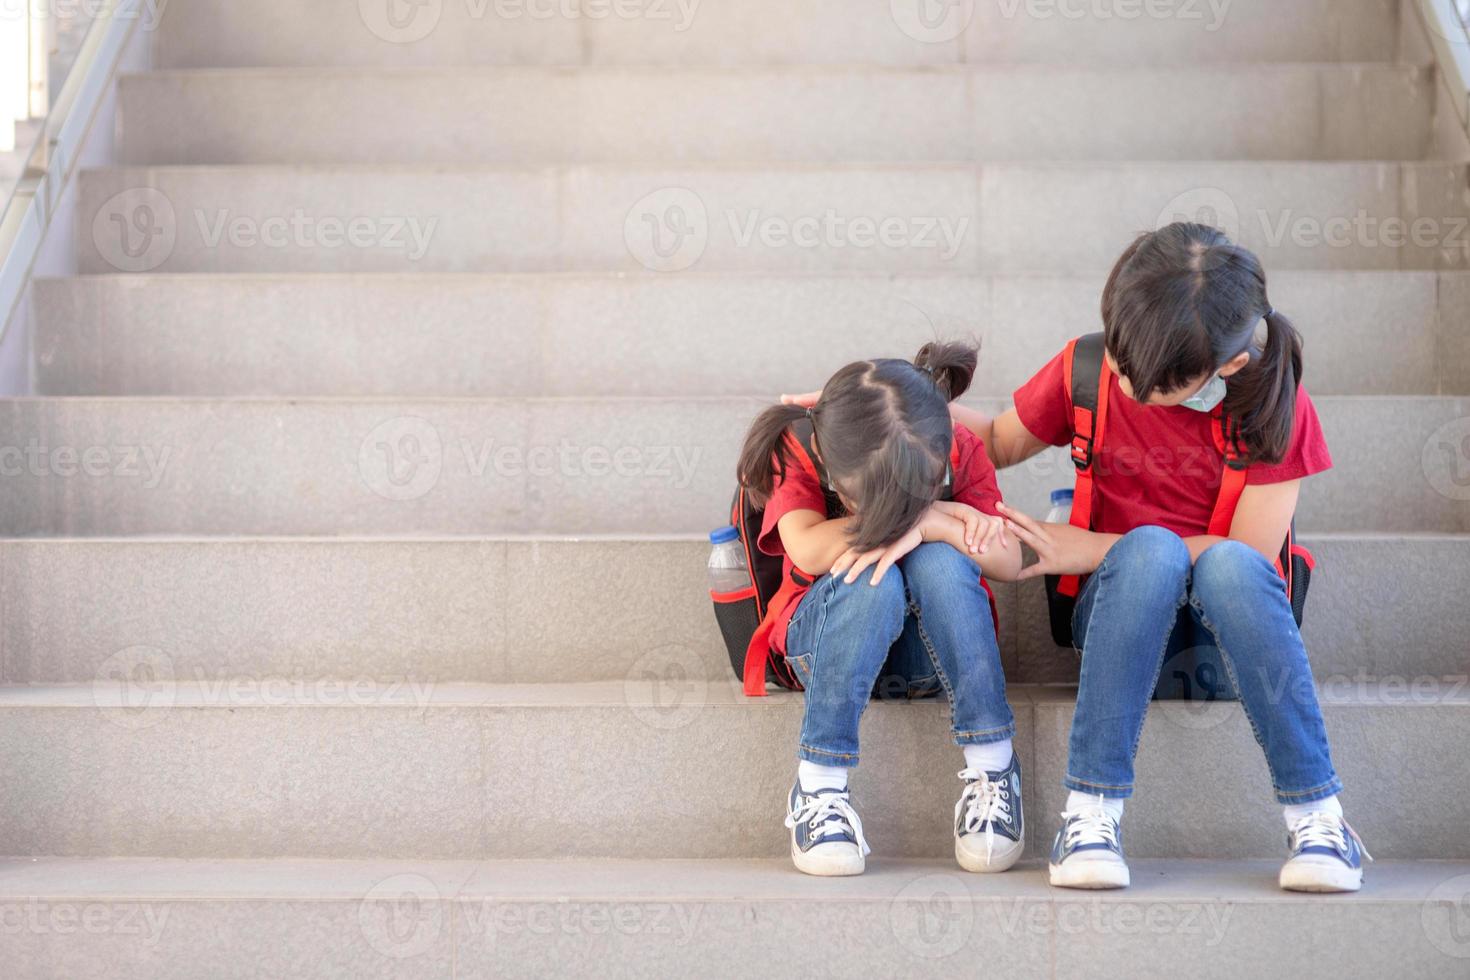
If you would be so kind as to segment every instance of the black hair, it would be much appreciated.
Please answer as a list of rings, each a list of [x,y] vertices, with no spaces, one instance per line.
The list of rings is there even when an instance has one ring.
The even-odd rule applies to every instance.
[[[1154,393],[1174,391],[1215,371],[1245,351],[1250,354],[1250,363],[1228,378],[1224,410],[1235,424],[1244,462],[1279,462],[1289,447],[1293,431],[1296,395],[1302,372],[1302,339],[1288,318],[1273,309],[1268,296],[1265,272],[1258,258],[1213,227],[1191,223],[1175,223],[1138,237],[1119,258],[1107,281],[1102,300],[1105,346],[1141,403]],[[1264,320],[1264,337],[1257,336]]]
[[[935,342],[925,345],[912,361],[885,359],[856,362],[843,367],[827,382],[818,402],[811,410],[815,447],[834,486],[854,505],[848,542],[863,551],[885,546],[906,534],[938,497],[945,480],[954,433],[947,404],[968,390],[978,362],[978,348],[972,344]],[[768,408],[756,418],[746,437],[738,468],[740,482],[759,500],[767,499],[790,461],[786,433],[790,425],[807,414],[807,409],[785,405]]]

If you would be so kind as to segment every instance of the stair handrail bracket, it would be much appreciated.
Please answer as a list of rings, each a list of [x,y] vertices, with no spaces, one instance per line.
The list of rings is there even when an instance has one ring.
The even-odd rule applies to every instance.
[[[0,214],[0,339],[4,335],[22,300],[33,267],[65,191],[73,179],[81,151],[99,111],[113,87],[119,61],[143,17],[145,0],[103,0],[67,77],[28,156],[22,176]]]

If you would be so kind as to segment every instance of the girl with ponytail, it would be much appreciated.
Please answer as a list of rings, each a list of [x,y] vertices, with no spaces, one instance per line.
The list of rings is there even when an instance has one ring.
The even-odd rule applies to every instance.
[[[1288,829],[1289,856],[1279,878],[1282,888],[1312,891],[1356,890],[1361,886],[1363,851],[1336,798],[1342,785],[1334,769],[1308,660],[1276,560],[1287,538],[1302,479],[1332,466],[1311,400],[1302,386],[1302,342],[1289,320],[1272,306],[1258,258],[1211,227],[1181,222],[1141,236],[1120,256],[1101,299],[1107,388],[1106,439],[1086,449],[1092,461],[1091,527],[1043,523],[1001,505],[1009,530],[1039,556],[1019,577],[1085,576],[1070,625],[1082,667],[1064,784],[1071,792],[1049,862],[1052,884],[1083,888],[1120,887],[1129,883],[1120,830],[1124,799],[1133,793],[1134,757],[1150,699],[1171,656],[1192,650],[1217,658],[1237,692],[1267,762]],[[1014,465],[1049,446],[1072,444],[1076,423],[1063,352],[1015,393],[1014,408],[993,420],[956,410],[986,443],[996,466]],[[1226,431],[1234,432],[1236,467],[1245,467],[1245,482],[1224,535],[1207,533],[1225,469]]]
[[[758,546],[767,554],[784,556],[786,578],[806,589],[777,616],[770,644],[787,662],[806,690],[797,776],[787,802],[791,855],[798,870],[815,875],[861,874],[868,849],[847,786],[847,770],[857,765],[859,722],[870,697],[949,697],[955,739],[967,760],[953,822],[957,860],[970,871],[1005,871],[1024,849],[1019,768],[1010,744],[1015,730],[983,575],[1008,582],[1021,570],[1020,548],[1008,539],[997,509],[1001,500],[993,468],[981,439],[952,421],[948,404],[968,388],[978,360],[974,346],[935,343],[924,346],[913,362],[887,358],[851,364],[838,371],[808,408],[782,404],[766,409],[752,424],[739,461],[740,481],[765,506]]]

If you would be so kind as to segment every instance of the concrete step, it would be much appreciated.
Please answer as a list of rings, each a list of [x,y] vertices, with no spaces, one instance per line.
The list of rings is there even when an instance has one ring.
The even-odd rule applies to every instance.
[[[284,539],[80,539],[0,541],[0,684],[92,683],[146,653],[159,675],[179,681],[350,679],[408,684],[624,681],[650,675],[723,682],[731,677],[728,658],[711,614],[703,567],[709,546],[699,537],[664,538]],[[1470,565],[1470,537],[1326,535],[1305,538],[1318,560],[1303,631],[1321,684],[1345,690],[1364,679],[1406,687],[1470,671],[1470,646],[1453,609]],[[1008,677],[1013,683],[1076,683],[1077,660],[1050,640],[1040,583],[994,584],[1001,615],[1000,640]],[[1363,602],[1363,596],[1393,596],[1393,602]]]
[[[1102,271],[1139,230],[1185,218],[1218,223],[1276,269],[1452,269],[1470,266],[1470,209],[1464,164],[1382,162],[1202,163],[789,167],[460,169],[397,167],[167,167],[84,171],[77,217],[80,272],[438,272],[623,271],[915,272]]]
[[[717,276],[691,272],[672,277],[411,275],[95,276],[33,282],[38,392],[45,395],[172,396],[659,396],[768,394],[814,388],[840,364],[871,356],[911,356],[933,336],[976,336],[982,343],[982,384],[990,391],[1013,391],[1077,333],[1098,328],[1098,303],[1105,276]],[[1318,395],[1470,394],[1470,276],[1462,272],[1280,272],[1271,274],[1271,298],[1304,332],[1310,389]]]
[[[8,536],[223,535],[699,533],[723,521],[733,487],[733,467],[748,422],[766,403],[753,399],[318,400],[0,399],[1,533]],[[1470,496],[1463,485],[1470,399],[1458,398],[1323,397],[1316,402],[1338,467],[1309,482],[1297,516],[1302,531],[1470,532]],[[1073,469],[1060,450],[1052,450],[1002,474],[1001,489],[1016,506],[1044,513],[1049,489],[1072,484]],[[1008,400],[977,399],[976,407],[999,413]]]
[[[1292,61],[1383,61],[1399,53],[1400,5],[1396,0],[1183,0],[1151,4],[1014,2],[923,5],[913,0],[855,7],[843,0],[642,0],[633,3],[481,2],[451,0],[398,8],[340,0],[308,9],[287,0],[262,0],[246,9],[225,0],[174,0],[155,32],[155,63],[161,67],[356,65],[360,66],[546,64],[731,64],[876,63],[910,65],[985,62],[1103,63],[1128,65]]]
[[[225,861],[51,859],[0,862],[0,903],[30,927],[0,935],[15,980],[64,976],[78,980],[116,976],[252,978],[259,976],[425,978],[554,975],[748,977],[808,977],[819,973],[950,977],[979,961],[1016,979],[1165,974],[1186,965],[1190,976],[1228,980],[1241,975],[1462,977],[1468,945],[1455,917],[1470,885],[1470,863],[1384,860],[1371,866],[1367,891],[1326,899],[1275,890],[1275,862],[1134,861],[1130,890],[1089,894],[1050,888],[1040,867],[1028,866],[1000,876],[968,875],[946,861],[896,860],[875,854],[863,877],[836,882],[799,876],[783,861]],[[817,953],[808,948],[813,935],[843,936]],[[84,912],[103,927],[83,930],[75,924]],[[1303,935],[1333,935],[1331,944],[1302,943]]]
[[[10,805],[0,811],[0,837],[15,856],[522,858],[780,857],[788,847],[780,816],[792,775],[803,704],[797,693],[746,700],[735,683],[649,675],[624,682],[574,685],[169,684],[142,658],[114,684],[0,688],[0,760]],[[1372,851],[1396,858],[1467,859],[1469,757],[1443,749],[1470,739],[1470,694],[1460,680],[1389,693],[1368,685],[1324,695],[1324,714],[1351,817]],[[1285,836],[1268,774],[1246,718],[1235,703],[1158,702],[1151,707],[1138,758],[1138,791],[1128,809],[1128,848],[1135,857],[1279,857]],[[871,844],[882,855],[938,857],[952,853],[951,824],[961,753],[950,741],[947,705],[934,701],[878,704],[865,715],[863,764],[852,784]],[[1073,700],[1068,689],[1012,686],[1035,856],[1042,854],[1066,797],[1060,783]],[[1404,759],[1430,759],[1434,766],[1405,765]]]
[[[798,163],[1078,160],[1201,160],[1423,159],[1430,151],[1430,121],[1439,88],[1429,67],[1385,65],[1280,65],[1245,72],[1229,67],[1159,69],[1030,67],[723,69],[473,69],[393,71],[358,69],[179,71],[121,78],[121,162],[131,164],[430,164],[435,165],[761,162]]]

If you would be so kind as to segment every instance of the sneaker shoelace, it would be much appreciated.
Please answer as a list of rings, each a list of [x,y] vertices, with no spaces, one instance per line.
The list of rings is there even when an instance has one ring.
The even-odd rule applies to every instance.
[[[1347,854],[1349,850],[1347,840],[1349,836],[1356,842],[1364,858],[1373,860],[1355,831],[1341,818],[1326,812],[1312,812],[1296,821],[1289,829],[1297,850],[1311,846],[1329,847],[1341,854]]]
[[[1008,791],[1003,783],[991,780],[988,773],[982,770],[966,768],[958,773],[959,778],[967,782],[959,803],[963,811],[963,826],[966,833],[976,833],[984,824],[987,861],[992,857],[995,836],[994,825],[997,820],[1009,822],[1011,812]]]
[[[807,824],[816,843],[822,843],[824,838],[832,836],[852,835],[864,856],[871,853],[864,836],[860,818],[851,804],[849,793],[824,793],[808,797],[800,794],[805,800],[785,818],[786,828],[794,828],[798,823]]]
[[[1062,812],[1065,829],[1063,846],[1068,851],[1081,844],[1104,843],[1114,850],[1120,850],[1115,821],[1101,805],[1083,806],[1075,811]]]

